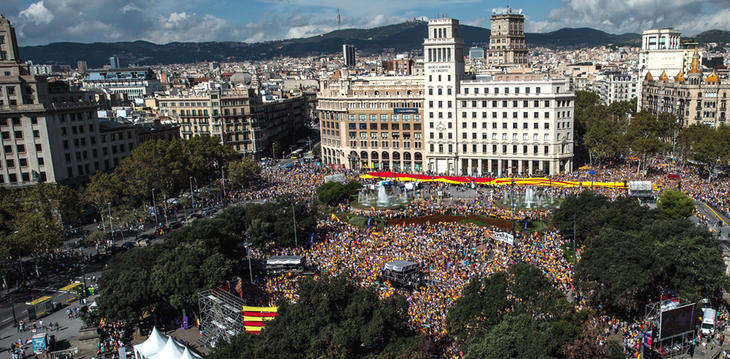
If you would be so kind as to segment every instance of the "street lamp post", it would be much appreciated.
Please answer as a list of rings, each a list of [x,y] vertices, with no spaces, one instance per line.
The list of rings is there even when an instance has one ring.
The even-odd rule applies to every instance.
[[[295,246],[298,247],[297,231],[296,222],[295,211],[295,207],[293,203],[292,206],[292,214],[293,220],[294,232]]]
[[[111,202],[108,202],[109,214],[110,226],[112,243],[113,245],[114,235],[113,220],[111,208]]]
[[[156,228],[159,222],[158,219],[158,216],[156,208],[155,194],[155,190],[153,187],[152,192],[153,210],[155,217],[155,226]]]

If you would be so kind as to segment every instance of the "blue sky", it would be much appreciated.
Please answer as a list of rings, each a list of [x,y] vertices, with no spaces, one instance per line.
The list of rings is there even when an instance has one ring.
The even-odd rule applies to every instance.
[[[76,41],[80,42],[144,40],[160,43],[176,41],[242,41],[251,42],[311,36],[337,29],[336,16],[339,7],[342,19],[342,27],[372,27],[401,22],[416,17],[434,17],[441,13],[458,19],[465,24],[487,27],[492,8],[510,5],[514,8],[522,8],[527,16],[526,29],[532,32],[544,32],[566,27],[592,27],[613,33],[640,32],[644,29],[662,26],[674,27],[682,31],[683,35],[692,35],[708,29],[730,30],[730,0],[535,0],[508,2],[484,0],[129,0],[0,0],[0,12],[11,19],[16,28],[21,45],[34,45],[62,41]]]

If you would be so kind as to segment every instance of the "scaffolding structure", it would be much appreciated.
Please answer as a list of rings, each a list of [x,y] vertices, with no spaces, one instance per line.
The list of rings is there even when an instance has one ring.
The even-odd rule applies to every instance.
[[[645,348],[642,342],[642,350],[647,350],[646,357],[651,358],[657,348],[662,347],[666,351],[666,355],[674,356],[688,353],[690,347],[694,336],[694,303],[683,298],[677,297],[676,301],[666,300],[647,304],[645,307],[645,321],[650,324],[655,334],[651,348]],[[692,320],[685,330],[678,330],[670,334],[662,333],[663,322],[668,319],[663,316],[669,311],[687,308],[691,311],[691,316]]]
[[[198,301],[200,310],[201,318],[200,324],[203,344],[212,348],[221,340],[228,341],[237,334],[244,332],[243,306],[245,305],[244,301],[240,298],[220,288],[204,291],[198,293]]]

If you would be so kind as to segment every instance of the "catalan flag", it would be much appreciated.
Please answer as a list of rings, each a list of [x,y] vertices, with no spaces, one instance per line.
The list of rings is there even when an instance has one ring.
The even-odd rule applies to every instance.
[[[246,333],[260,334],[261,330],[265,327],[265,322],[272,320],[276,317],[278,311],[278,307],[259,307],[243,306],[244,326]]]

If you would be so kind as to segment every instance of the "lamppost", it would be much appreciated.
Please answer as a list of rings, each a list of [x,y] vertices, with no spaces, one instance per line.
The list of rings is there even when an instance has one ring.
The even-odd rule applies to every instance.
[[[111,209],[111,202],[108,202],[109,216],[110,223],[111,237],[112,243],[113,245],[114,236],[113,219]]]
[[[294,231],[295,247],[298,247],[297,230],[296,224],[295,209],[295,203],[293,203],[292,206],[292,214]]]
[[[152,196],[153,210],[155,217],[155,226],[156,228],[159,222],[158,219],[158,216],[156,208],[155,193],[156,188],[153,188],[152,191]]]

